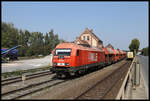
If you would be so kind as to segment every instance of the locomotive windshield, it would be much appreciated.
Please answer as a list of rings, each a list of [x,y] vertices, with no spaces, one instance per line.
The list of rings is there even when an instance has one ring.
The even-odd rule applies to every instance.
[[[71,49],[56,49],[55,51],[55,55],[58,56],[70,56],[71,54]]]

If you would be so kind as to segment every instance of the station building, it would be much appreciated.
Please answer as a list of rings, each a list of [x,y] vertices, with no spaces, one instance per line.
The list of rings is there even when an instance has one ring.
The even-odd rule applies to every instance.
[[[92,28],[90,31],[87,27],[82,34],[78,37],[76,39],[74,42],[74,43],[79,44],[80,44],[92,47],[103,48],[103,41],[101,40],[94,34]]]

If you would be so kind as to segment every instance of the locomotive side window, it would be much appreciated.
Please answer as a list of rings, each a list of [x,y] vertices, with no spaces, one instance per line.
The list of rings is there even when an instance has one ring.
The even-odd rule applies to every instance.
[[[79,50],[77,50],[77,56],[79,56]]]
[[[70,56],[71,54],[71,49],[56,49],[55,54],[57,56]]]

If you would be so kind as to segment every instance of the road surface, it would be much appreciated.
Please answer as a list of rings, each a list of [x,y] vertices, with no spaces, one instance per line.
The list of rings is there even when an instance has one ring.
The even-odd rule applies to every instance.
[[[6,72],[10,72],[20,70],[24,70],[38,68],[46,66],[51,66],[51,58],[52,60],[51,55],[47,55],[49,56],[45,56],[44,58],[35,59],[31,59],[25,60],[14,61],[10,63],[1,63],[1,67],[2,73]]]

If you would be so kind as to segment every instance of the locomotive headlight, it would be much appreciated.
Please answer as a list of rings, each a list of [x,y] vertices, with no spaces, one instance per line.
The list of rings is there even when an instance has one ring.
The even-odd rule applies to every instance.
[[[70,65],[68,64],[70,63],[65,63],[66,66]]]

